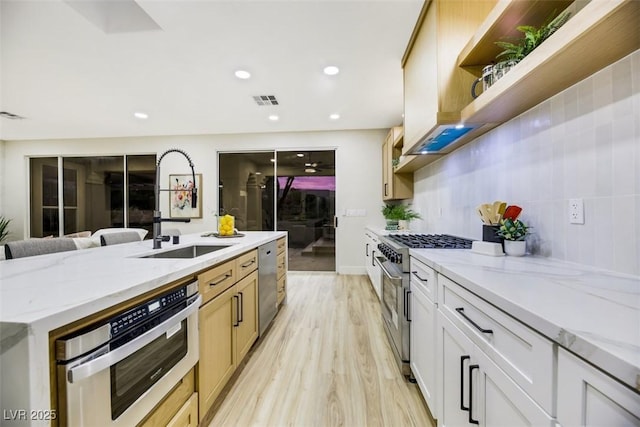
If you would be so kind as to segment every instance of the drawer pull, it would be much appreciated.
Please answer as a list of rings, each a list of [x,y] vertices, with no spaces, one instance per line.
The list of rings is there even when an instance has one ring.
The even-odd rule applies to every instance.
[[[227,279],[233,276],[231,275],[233,274],[223,274],[225,275],[218,276],[216,279],[222,278],[219,280],[210,282],[209,285],[210,286],[215,286],[223,282]]]
[[[490,329],[484,329],[477,324],[464,313],[464,309],[463,307],[459,307],[455,309],[455,310],[470,323],[478,330],[483,333],[488,333],[493,334],[493,331]]]
[[[464,406],[464,361],[466,360],[470,360],[470,356],[468,355],[464,355],[460,357],[460,409],[465,411],[469,411],[469,407]]]
[[[420,276],[417,271],[412,271],[412,274],[418,278],[419,280],[424,282],[428,282],[428,279],[420,277]]]
[[[246,268],[255,263],[255,258],[252,259],[248,262],[244,264],[241,264],[241,268]]]
[[[468,422],[472,424],[479,424],[478,420],[473,419],[473,405],[472,401],[473,397],[473,383],[472,376],[473,370],[478,369],[480,365],[470,365],[469,368],[469,413]]]

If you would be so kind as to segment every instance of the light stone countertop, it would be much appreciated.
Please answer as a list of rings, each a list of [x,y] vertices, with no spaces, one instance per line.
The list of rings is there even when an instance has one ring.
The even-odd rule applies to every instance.
[[[163,242],[163,249],[153,250],[152,240],[10,260],[0,261],[0,398],[2,410],[46,410],[50,407],[48,337],[50,331],[75,321],[222,262],[275,239],[286,236],[287,232],[243,232],[244,237],[232,238],[201,237],[201,233],[180,236],[180,244]],[[206,245],[228,245],[229,247],[191,259],[145,259],[140,256],[192,245],[196,243]]]
[[[550,259],[530,256],[520,257],[495,257],[474,253],[469,250],[437,249],[411,249],[410,254],[433,268],[437,271],[563,347],[573,352],[634,389],[640,392],[640,277],[600,270],[587,266]]]

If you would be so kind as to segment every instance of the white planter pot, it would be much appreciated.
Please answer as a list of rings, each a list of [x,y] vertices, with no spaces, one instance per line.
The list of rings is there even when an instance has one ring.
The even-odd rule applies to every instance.
[[[507,255],[514,256],[524,256],[526,252],[526,241],[518,241],[504,240],[504,250]]]
[[[405,231],[409,230],[409,222],[406,220],[398,220],[398,230]]]

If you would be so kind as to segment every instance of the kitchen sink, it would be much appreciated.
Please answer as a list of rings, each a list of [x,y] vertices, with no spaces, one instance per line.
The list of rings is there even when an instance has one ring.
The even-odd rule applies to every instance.
[[[158,258],[181,259],[190,259],[194,258],[219,250],[224,249],[229,247],[229,245],[193,245],[191,246],[183,247],[167,251],[155,253],[148,255],[138,257],[141,258]]]

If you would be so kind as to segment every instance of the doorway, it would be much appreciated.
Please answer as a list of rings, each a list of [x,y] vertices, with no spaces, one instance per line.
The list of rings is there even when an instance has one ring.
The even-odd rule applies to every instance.
[[[336,271],[335,250],[335,229],[334,225],[335,211],[335,150],[323,151],[277,151],[277,209],[277,231],[288,231],[289,259],[288,269],[292,271]]]
[[[232,214],[235,218],[236,229],[250,231],[287,231],[289,250],[288,269],[292,271],[336,271],[335,250],[335,150],[313,151],[276,151],[219,153],[219,185],[218,205],[220,214]]]

